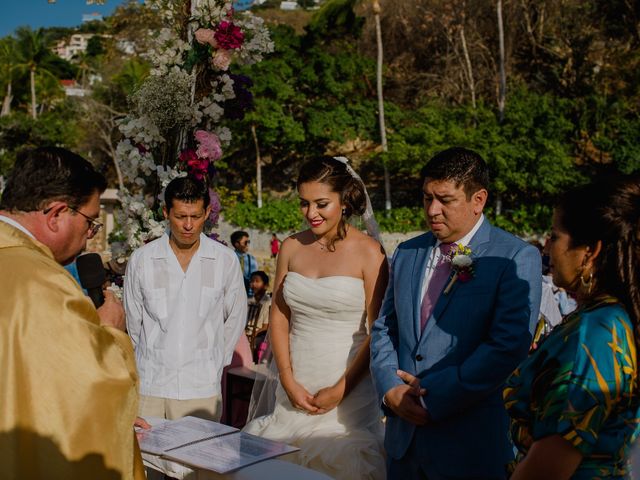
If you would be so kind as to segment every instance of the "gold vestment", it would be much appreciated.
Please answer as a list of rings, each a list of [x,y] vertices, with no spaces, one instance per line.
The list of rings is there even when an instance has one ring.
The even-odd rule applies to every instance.
[[[43,478],[64,480],[125,479],[144,478],[140,454],[133,428],[138,406],[138,379],[131,342],[125,333],[113,328],[100,326],[97,311],[74,279],[55,261],[49,248],[7,223],[0,221],[0,477],[18,480]]]

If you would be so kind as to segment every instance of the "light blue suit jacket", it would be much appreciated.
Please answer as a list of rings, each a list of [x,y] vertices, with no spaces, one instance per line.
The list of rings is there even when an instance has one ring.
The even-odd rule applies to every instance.
[[[437,470],[441,475],[473,478],[504,477],[505,466],[514,456],[508,436],[508,418],[502,402],[502,386],[507,377],[526,356],[538,317],[541,294],[541,256],[536,248],[494,226],[485,219],[469,244],[472,251],[474,274],[468,282],[457,281],[448,294],[441,294],[423,333],[420,327],[421,286],[427,263],[437,239],[430,232],[400,244],[394,255],[390,280],[379,316],[371,331],[371,370],[380,400],[389,389],[402,383],[395,373],[399,368],[418,377],[427,394],[423,397],[433,421],[425,427],[417,427],[392,414],[387,419],[385,441],[387,454],[396,460],[404,456],[414,436],[421,463]]]

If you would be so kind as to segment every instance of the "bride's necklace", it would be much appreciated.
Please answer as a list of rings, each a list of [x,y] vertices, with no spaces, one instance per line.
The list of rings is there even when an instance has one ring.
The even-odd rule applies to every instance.
[[[311,232],[315,240],[314,244],[315,243],[317,243],[320,247],[321,251],[331,252],[336,250],[334,249],[336,248],[330,248],[332,242],[331,241],[327,242],[321,242],[320,239],[315,233]],[[334,239],[336,238],[335,236]]]
[[[318,237],[314,234],[313,234],[315,241],[320,247],[321,251],[325,251],[329,252],[329,243],[327,242],[324,243],[320,241],[319,237]]]
[[[318,237],[315,236],[315,234],[314,233],[315,242],[316,243],[319,245],[321,250],[324,251],[328,251],[328,244],[326,243],[321,242]]]

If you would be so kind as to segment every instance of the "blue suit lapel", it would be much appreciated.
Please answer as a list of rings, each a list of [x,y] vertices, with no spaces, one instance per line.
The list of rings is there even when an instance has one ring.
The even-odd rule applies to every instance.
[[[468,245],[472,252],[472,258],[477,258],[483,255],[483,249],[482,245],[489,242],[490,239],[491,225],[485,218],[482,224],[471,240]],[[448,294],[441,294],[431,316],[439,319],[443,314],[450,302],[452,297],[454,297],[458,287],[459,287],[459,282],[455,282]],[[428,322],[424,333],[425,337],[434,326],[435,322],[433,318],[432,318]],[[453,275],[453,271],[450,277],[445,284],[445,289]]]
[[[428,260],[436,241],[435,237],[431,235],[423,247],[417,249],[411,277],[411,289],[413,301],[413,315],[414,331],[416,342],[419,340],[422,333],[420,318],[420,314],[422,298],[421,293],[424,276]]]

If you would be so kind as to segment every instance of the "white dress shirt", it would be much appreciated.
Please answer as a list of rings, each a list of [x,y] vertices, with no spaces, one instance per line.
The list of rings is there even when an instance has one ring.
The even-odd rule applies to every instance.
[[[124,302],[128,332],[134,345],[140,380],[140,394],[181,400],[210,397],[221,393],[222,368],[230,363],[236,343],[244,330],[247,312],[247,301],[242,274],[235,253],[223,245],[201,234],[199,247],[185,273],[169,244],[169,235],[166,234],[133,252],[127,268],[124,287]]]

